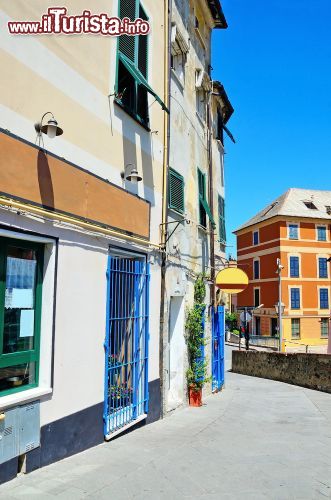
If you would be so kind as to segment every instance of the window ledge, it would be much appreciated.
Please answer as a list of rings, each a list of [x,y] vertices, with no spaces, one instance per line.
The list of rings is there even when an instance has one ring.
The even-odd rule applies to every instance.
[[[52,394],[52,388],[48,388],[36,387],[38,388],[28,389],[28,390],[0,397],[0,411],[10,407],[29,402],[49,394]]]
[[[208,231],[207,227],[206,227],[199,223],[198,225],[197,223],[198,230],[205,234],[209,233],[208,232]]]

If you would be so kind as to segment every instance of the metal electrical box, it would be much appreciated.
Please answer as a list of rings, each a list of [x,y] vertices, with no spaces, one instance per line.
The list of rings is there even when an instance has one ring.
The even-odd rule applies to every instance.
[[[0,464],[20,455],[24,454],[39,446],[40,446],[40,401],[31,403],[6,410],[0,413]]]
[[[0,463],[3,463],[13,458],[18,455],[18,408],[14,408],[0,413]]]

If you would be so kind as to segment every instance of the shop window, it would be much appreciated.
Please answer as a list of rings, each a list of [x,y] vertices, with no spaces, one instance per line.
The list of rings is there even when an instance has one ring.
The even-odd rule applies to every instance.
[[[0,396],[38,386],[39,373],[39,356],[43,263],[43,245],[20,240],[2,239],[0,246],[0,274],[1,278],[0,289]]]

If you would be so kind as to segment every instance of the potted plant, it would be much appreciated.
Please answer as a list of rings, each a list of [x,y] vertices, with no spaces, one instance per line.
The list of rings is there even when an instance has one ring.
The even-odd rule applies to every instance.
[[[188,384],[189,402],[190,406],[202,406],[202,387],[211,379],[207,375],[207,363],[204,358],[204,346],[206,342],[204,335],[204,323],[205,305],[203,301],[205,297],[205,285],[203,276],[199,276],[196,281],[194,288],[194,303],[192,308],[188,311],[186,321],[186,340],[188,352],[188,368],[186,372],[187,384]]]

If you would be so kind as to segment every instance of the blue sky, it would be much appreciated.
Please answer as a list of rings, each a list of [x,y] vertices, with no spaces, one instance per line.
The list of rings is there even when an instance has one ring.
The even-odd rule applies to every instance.
[[[331,0],[223,0],[222,4],[229,26],[228,30],[215,30],[213,37],[213,78],[222,82],[236,111],[227,125],[237,140],[235,146],[226,138],[226,196],[228,253],[235,253],[235,238],[231,233],[237,227],[290,187],[331,190]]]

